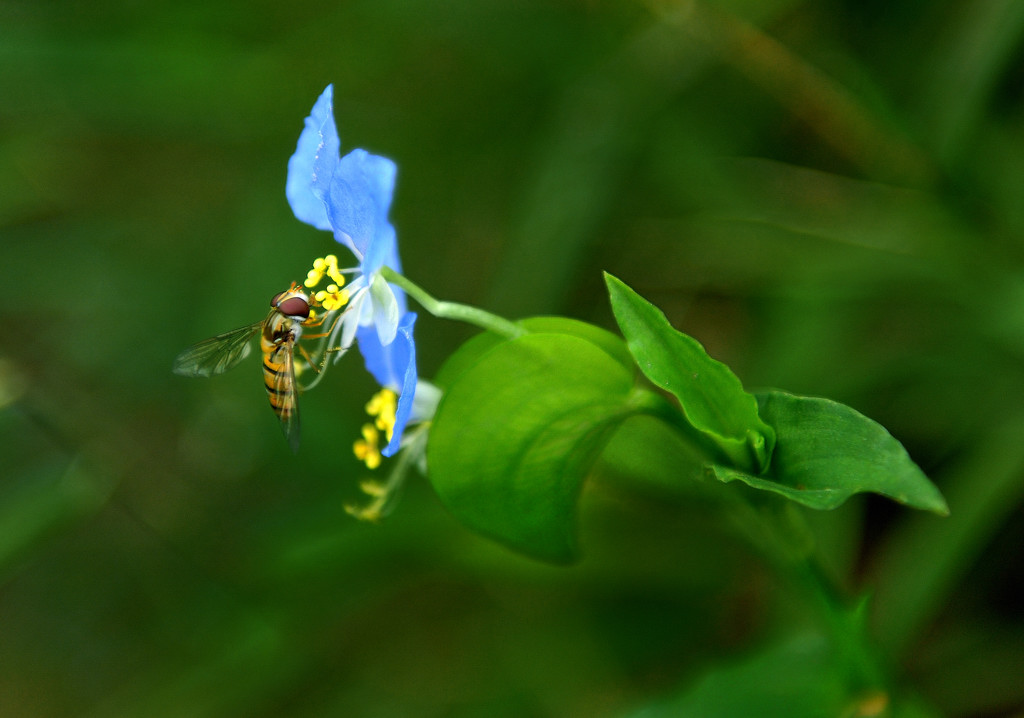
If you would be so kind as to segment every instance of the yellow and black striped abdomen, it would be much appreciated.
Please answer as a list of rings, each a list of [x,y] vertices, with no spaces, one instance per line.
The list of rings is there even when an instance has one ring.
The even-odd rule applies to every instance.
[[[297,323],[290,318],[278,313],[273,313],[266,322],[261,335],[261,348],[263,356],[263,373],[265,387],[271,407],[281,422],[282,428],[293,450],[297,450],[299,435],[299,426],[297,392],[294,369],[293,352],[299,328]]]
[[[283,420],[295,409],[295,383],[291,363],[292,353],[291,340],[285,340],[278,345],[263,339],[260,344],[263,351],[263,366],[264,382],[270,403],[275,413]]]

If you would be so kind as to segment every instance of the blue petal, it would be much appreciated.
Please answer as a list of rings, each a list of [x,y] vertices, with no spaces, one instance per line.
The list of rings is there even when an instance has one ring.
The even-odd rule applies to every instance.
[[[359,346],[367,368],[382,386],[395,390],[399,395],[396,413],[396,418],[392,439],[382,452],[384,456],[391,456],[398,450],[402,434],[411,414],[418,376],[416,367],[413,328],[417,315],[413,313],[406,313],[399,322],[397,334],[395,340],[385,347],[381,345],[376,330],[372,327],[361,327],[357,335]]]
[[[333,116],[332,104],[333,86],[329,84],[316,102],[310,114],[306,119],[295,152],[289,160],[286,187],[286,196],[297,218],[322,230],[331,230],[327,209],[324,199],[327,194],[335,169],[339,161],[340,142]]]
[[[391,223],[385,219],[378,227],[375,238],[367,246],[360,265],[360,271],[366,276],[372,276],[378,272],[383,264],[387,263],[388,257],[397,257],[397,242],[395,229]]]
[[[369,274],[378,269],[395,241],[395,232],[386,218],[390,207],[397,168],[391,160],[357,149],[342,157],[336,167],[325,199],[328,217],[336,239],[350,247],[364,265],[364,273]]]

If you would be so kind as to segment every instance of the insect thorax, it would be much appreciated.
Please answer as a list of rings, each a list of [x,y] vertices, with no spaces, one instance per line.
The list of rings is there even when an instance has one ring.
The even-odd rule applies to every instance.
[[[262,334],[265,341],[277,345],[287,342],[297,342],[301,335],[301,323],[279,312],[274,312],[268,319],[264,325]]]

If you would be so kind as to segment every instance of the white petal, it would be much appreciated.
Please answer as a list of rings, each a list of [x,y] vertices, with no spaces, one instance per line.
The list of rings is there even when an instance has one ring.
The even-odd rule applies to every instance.
[[[390,286],[378,273],[373,278],[370,288],[370,293],[372,297],[373,315],[372,321],[376,328],[382,346],[386,346],[392,343],[395,338],[400,317],[398,303]]]
[[[342,324],[341,335],[341,347],[345,349],[349,348],[354,341],[357,329],[358,329],[363,308],[367,294],[365,291],[359,291],[350,300],[349,304],[341,320]]]

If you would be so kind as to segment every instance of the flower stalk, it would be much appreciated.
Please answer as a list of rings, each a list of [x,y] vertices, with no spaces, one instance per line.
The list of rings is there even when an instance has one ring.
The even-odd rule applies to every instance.
[[[403,275],[384,265],[380,272],[386,281],[399,287],[418,302],[427,311],[435,317],[465,322],[508,338],[513,339],[526,334],[527,330],[516,323],[476,307],[437,299]]]

